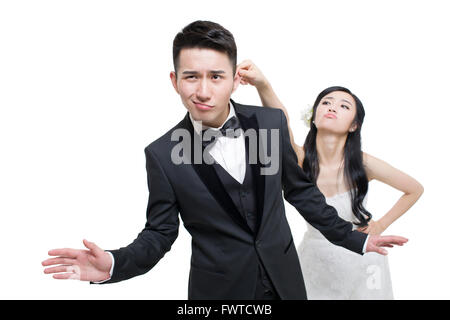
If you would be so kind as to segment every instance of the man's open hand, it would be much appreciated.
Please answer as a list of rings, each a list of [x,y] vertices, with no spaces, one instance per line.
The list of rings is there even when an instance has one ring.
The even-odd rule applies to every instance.
[[[373,235],[369,235],[369,236],[366,248],[366,252],[376,252],[383,255],[387,255],[388,254],[387,250],[382,247],[388,247],[392,248],[395,245],[402,246],[409,240],[405,238],[398,236],[385,236]]]
[[[100,282],[110,278],[110,269],[112,264],[112,260],[109,254],[93,243],[83,239],[84,246],[89,250],[69,249],[71,248],[49,250],[48,255],[57,257],[48,259],[42,262],[42,265],[48,267],[44,269],[44,274],[53,274],[53,278],[58,279],[73,279],[85,281]]]

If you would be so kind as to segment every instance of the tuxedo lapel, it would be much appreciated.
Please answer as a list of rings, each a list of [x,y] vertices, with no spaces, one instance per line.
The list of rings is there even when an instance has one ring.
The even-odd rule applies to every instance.
[[[253,179],[257,197],[257,219],[256,224],[255,235],[257,234],[260,227],[264,209],[265,183],[265,176],[261,174],[261,164],[257,156],[260,154],[259,149],[261,146],[260,142],[259,127],[257,119],[255,113],[250,116],[243,113],[243,107],[232,101],[235,107],[235,111],[244,132],[249,129],[254,129],[257,134],[257,144],[256,157],[258,160],[256,163],[251,163],[250,166],[252,171]],[[246,149],[247,155],[247,161],[252,158],[248,154],[250,150],[249,145],[249,139],[245,138]]]
[[[203,158],[200,164],[196,164],[194,161],[194,144],[197,143],[201,145],[201,138],[195,131],[188,115],[185,118],[185,126],[190,131],[192,139],[191,140],[191,162],[196,172],[207,188],[215,199],[237,224],[250,233],[252,232],[243,217],[242,217],[218,176],[214,166],[204,163]],[[202,145],[202,155],[204,150]]]

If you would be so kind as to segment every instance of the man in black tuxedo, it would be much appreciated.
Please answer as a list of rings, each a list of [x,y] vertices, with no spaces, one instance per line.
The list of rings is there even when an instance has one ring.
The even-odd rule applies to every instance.
[[[99,283],[111,283],[125,280],[149,271],[170,249],[178,234],[179,214],[192,238],[192,253],[188,295],[190,299],[307,299],[299,261],[285,214],[283,197],[297,209],[308,222],[324,234],[329,241],[360,254],[371,251],[386,254],[382,246],[403,245],[407,240],[400,237],[368,236],[352,229],[352,224],[341,219],[333,207],[327,205],[324,197],[313,183],[307,178],[298,164],[296,155],[291,146],[286,120],[282,110],[241,105],[231,100],[230,96],[239,85],[240,79],[236,72],[236,47],[232,34],[217,23],[197,20],[186,27],[174,38],[173,53],[175,71],[171,73],[171,80],[188,112],[182,121],[145,149],[147,164],[149,195],[146,226],[131,244],[117,250],[105,251],[84,239],[84,244],[90,250],[58,249],[49,251],[49,255],[57,257],[42,262],[44,266],[58,266],[45,269],[45,273],[56,273],[53,278],[62,279],[74,278]],[[213,139],[204,138],[212,133]]]

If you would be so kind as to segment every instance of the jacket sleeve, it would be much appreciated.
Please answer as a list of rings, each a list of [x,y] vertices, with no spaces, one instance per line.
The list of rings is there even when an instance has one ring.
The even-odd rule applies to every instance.
[[[149,147],[145,148],[147,176],[149,195],[147,210],[147,220],[144,228],[133,242],[127,246],[116,250],[107,250],[114,255],[114,268],[111,279],[103,283],[112,283],[128,279],[145,273],[155,266],[158,261],[167,253],[178,236],[179,220],[178,214],[179,212],[175,195],[170,183],[158,159],[153,151]]]
[[[363,254],[363,246],[368,234],[352,230],[353,224],[339,217],[335,209],[327,204],[323,195],[314,183],[310,181],[302,169],[298,164],[298,159],[290,141],[286,118],[283,112],[281,112],[281,130],[280,139],[281,143],[282,171],[282,185],[284,193],[284,197],[290,204],[294,206],[305,219],[309,223],[318,230],[333,244],[344,247],[359,254]]]

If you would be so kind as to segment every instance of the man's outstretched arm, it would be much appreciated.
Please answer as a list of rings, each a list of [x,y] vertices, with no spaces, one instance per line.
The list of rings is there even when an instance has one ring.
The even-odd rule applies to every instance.
[[[352,231],[353,227],[351,223],[340,218],[334,208],[326,203],[325,198],[315,184],[310,181],[298,164],[298,160],[290,141],[286,118],[282,112],[280,112],[281,120],[281,134],[280,132],[282,159],[282,180],[284,195],[285,199],[291,204],[300,212],[307,222],[317,229],[332,243],[346,248],[357,253],[362,254],[366,252],[375,252],[386,255],[387,251],[381,247],[391,247],[394,245],[402,245],[407,242],[406,238],[395,236],[372,236],[356,231]],[[363,247],[366,242],[366,247],[363,253]]]

